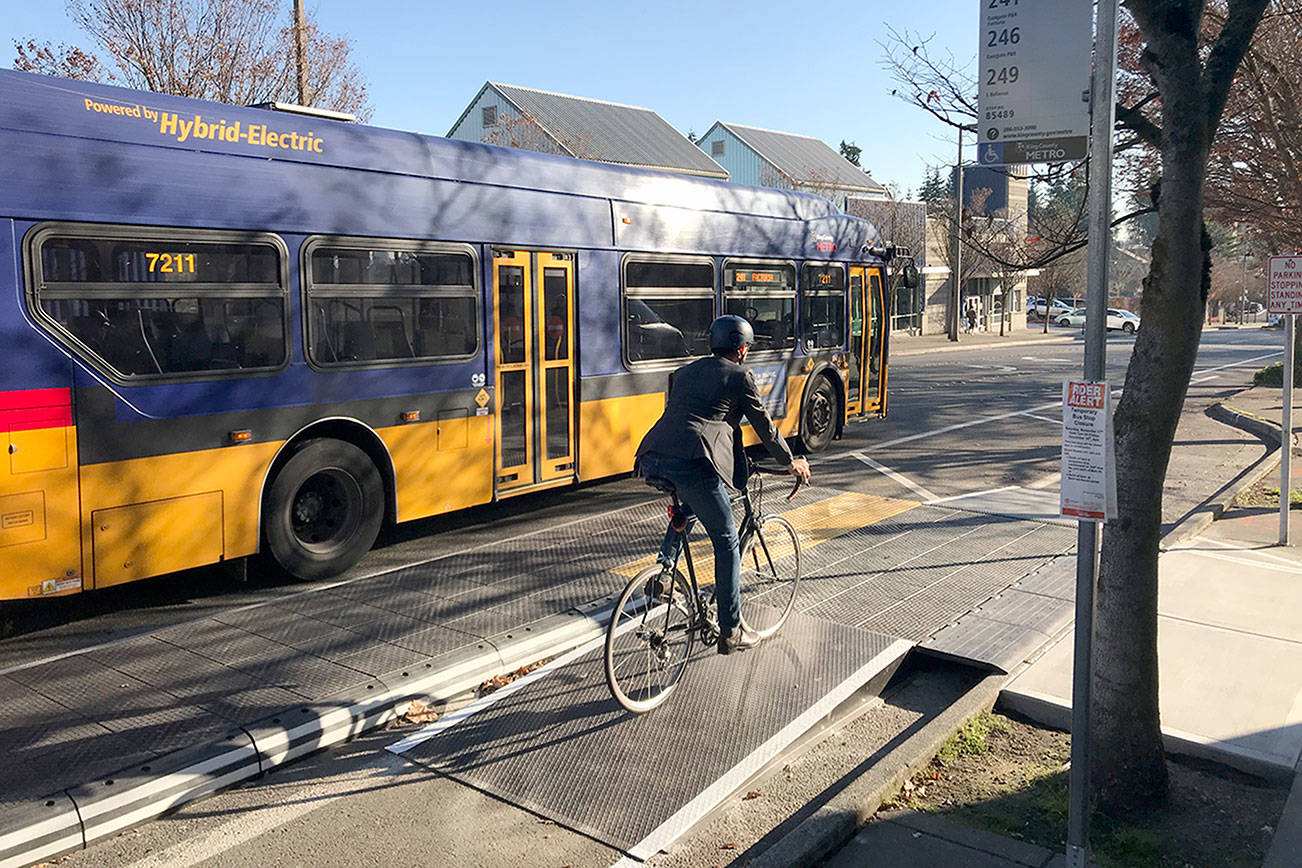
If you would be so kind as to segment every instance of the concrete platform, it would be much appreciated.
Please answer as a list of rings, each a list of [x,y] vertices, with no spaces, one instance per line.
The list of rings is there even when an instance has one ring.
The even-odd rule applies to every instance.
[[[1255,526],[1231,520],[1216,523],[1207,534],[1162,555],[1159,561],[1159,627],[1160,703],[1163,731],[1170,750],[1208,758],[1278,780],[1291,780],[1302,753],[1302,553],[1297,547],[1266,547],[1261,539],[1237,539]],[[1068,633],[1003,691],[1000,704],[1061,728],[1069,723],[1073,640]]]

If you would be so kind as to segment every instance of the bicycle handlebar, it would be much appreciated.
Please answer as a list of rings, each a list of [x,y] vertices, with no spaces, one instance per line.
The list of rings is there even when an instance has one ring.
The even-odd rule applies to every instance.
[[[761,465],[753,461],[750,465],[752,471],[757,473],[770,475],[781,476],[790,475],[788,470]],[[785,501],[791,501],[806,483],[806,481],[797,477],[794,485],[791,491],[785,497]]]

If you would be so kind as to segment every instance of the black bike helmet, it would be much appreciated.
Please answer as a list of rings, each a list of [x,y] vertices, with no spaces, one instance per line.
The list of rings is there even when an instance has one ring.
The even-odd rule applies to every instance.
[[[724,315],[715,319],[710,327],[709,334],[710,348],[712,352],[731,352],[753,343],[755,338],[752,326],[745,318],[734,315]]]

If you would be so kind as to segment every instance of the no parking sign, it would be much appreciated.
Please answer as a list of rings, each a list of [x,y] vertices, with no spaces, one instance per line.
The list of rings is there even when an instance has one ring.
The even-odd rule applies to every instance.
[[[1292,256],[1275,256],[1270,258],[1267,294],[1267,311],[1273,314],[1302,314],[1302,256]]]

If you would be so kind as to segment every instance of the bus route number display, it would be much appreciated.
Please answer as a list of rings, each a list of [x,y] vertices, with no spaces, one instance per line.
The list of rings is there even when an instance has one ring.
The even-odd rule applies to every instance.
[[[980,0],[979,82],[978,101],[978,163],[991,166],[1031,163],[1053,163],[1084,158],[1088,151],[1092,24],[1092,4],[1081,0]]]

